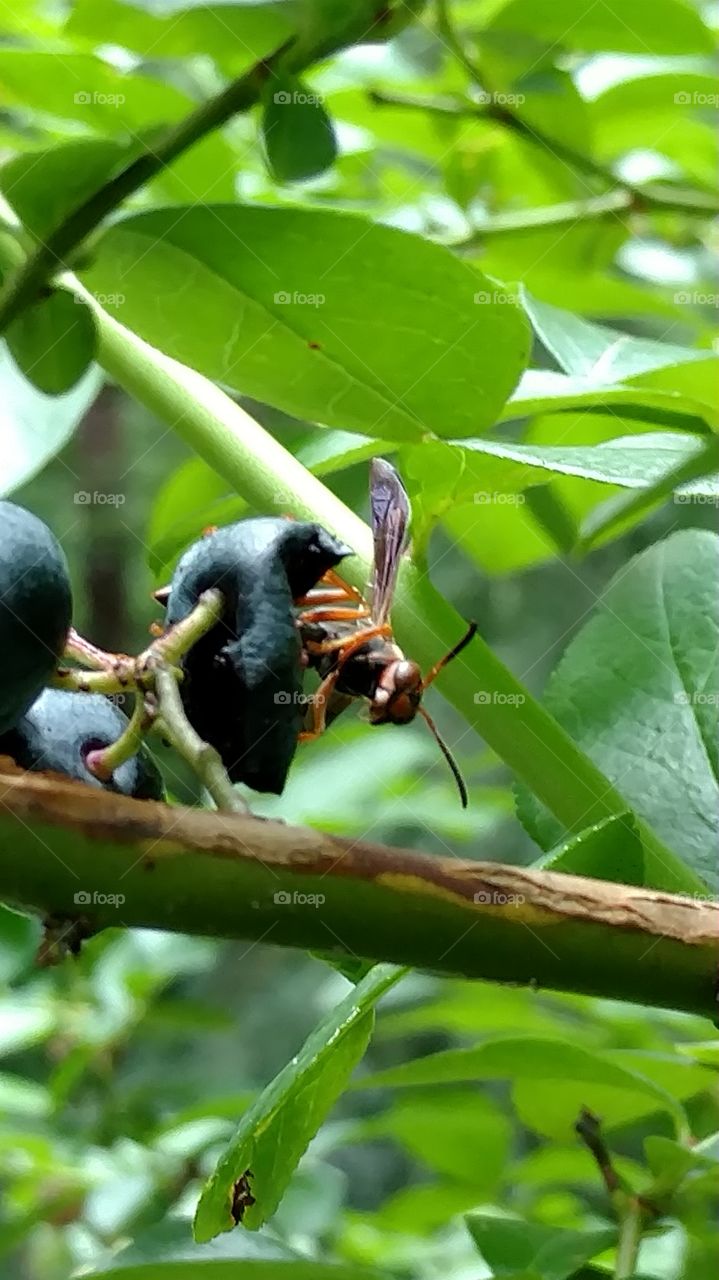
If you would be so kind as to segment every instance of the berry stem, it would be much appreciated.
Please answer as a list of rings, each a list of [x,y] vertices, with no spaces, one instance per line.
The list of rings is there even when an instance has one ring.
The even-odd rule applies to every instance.
[[[159,706],[155,726],[162,735],[168,739],[174,748],[189,764],[201,781],[218,809],[244,813],[248,813],[248,807],[235,790],[229,779],[218,752],[198,735],[186,716],[173,670],[160,660],[155,668],[155,685]]]
[[[135,701],[133,713],[124,731],[117,740],[106,747],[89,752],[86,758],[87,768],[101,781],[106,782],[110,780],[115,770],[137,753],[141,746],[143,738],[153,720],[153,716],[146,706],[144,695],[138,691],[135,695]]]

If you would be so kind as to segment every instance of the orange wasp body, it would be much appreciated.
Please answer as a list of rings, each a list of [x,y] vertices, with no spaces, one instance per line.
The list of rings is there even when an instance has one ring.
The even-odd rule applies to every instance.
[[[407,724],[420,714],[432,731],[455,777],[464,808],[467,802],[466,788],[453,757],[421,703],[423,693],[447,663],[459,654],[477,632],[473,622],[457,645],[423,676],[419,665],[406,657],[394,640],[389,615],[402,556],[406,550],[410,510],[408,497],[395,469],[383,459],[374,459],[371,464],[370,489],[374,558],[371,603],[367,603],[362,594],[330,570],[314,590],[297,602],[301,609],[298,619],[307,664],[317,670],[322,681],[311,705],[310,727],[304,737],[314,737],[354,699],[360,697],[368,701],[371,724]]]

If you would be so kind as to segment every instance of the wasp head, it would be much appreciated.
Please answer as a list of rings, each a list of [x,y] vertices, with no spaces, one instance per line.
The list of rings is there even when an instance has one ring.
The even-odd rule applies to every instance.
[[[419,666],[416,662],[405,659],[398,659],[388,664],[381,673],[370,708],[370,722],[374,724],[384,723],[407,724],[415,718],[421,700],[423,688],[422,674]]]

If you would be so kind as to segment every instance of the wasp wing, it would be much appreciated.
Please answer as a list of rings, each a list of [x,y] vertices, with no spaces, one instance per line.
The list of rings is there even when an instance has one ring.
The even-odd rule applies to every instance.
[[[371,605],[373,622],[381,626],[388,617],[395,589],[401,558],[407,546],[410,515],[410,505],[408,495],[394,467],[383,459],[376,458],[371,461],[370,474],[370,494],[371,520],[374,543],[374,566]]]

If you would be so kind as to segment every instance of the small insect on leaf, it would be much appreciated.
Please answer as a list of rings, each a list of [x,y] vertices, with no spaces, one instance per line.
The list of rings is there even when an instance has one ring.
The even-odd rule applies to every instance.
[[[250,1187],[250,1181],[253,1177],[252,1171],[248,1168],[234,1184],[232,1190],[231,1216],[236,1226],[241,1223],[246,1209],[256,1204],[256,1199],[252,1194]]]

